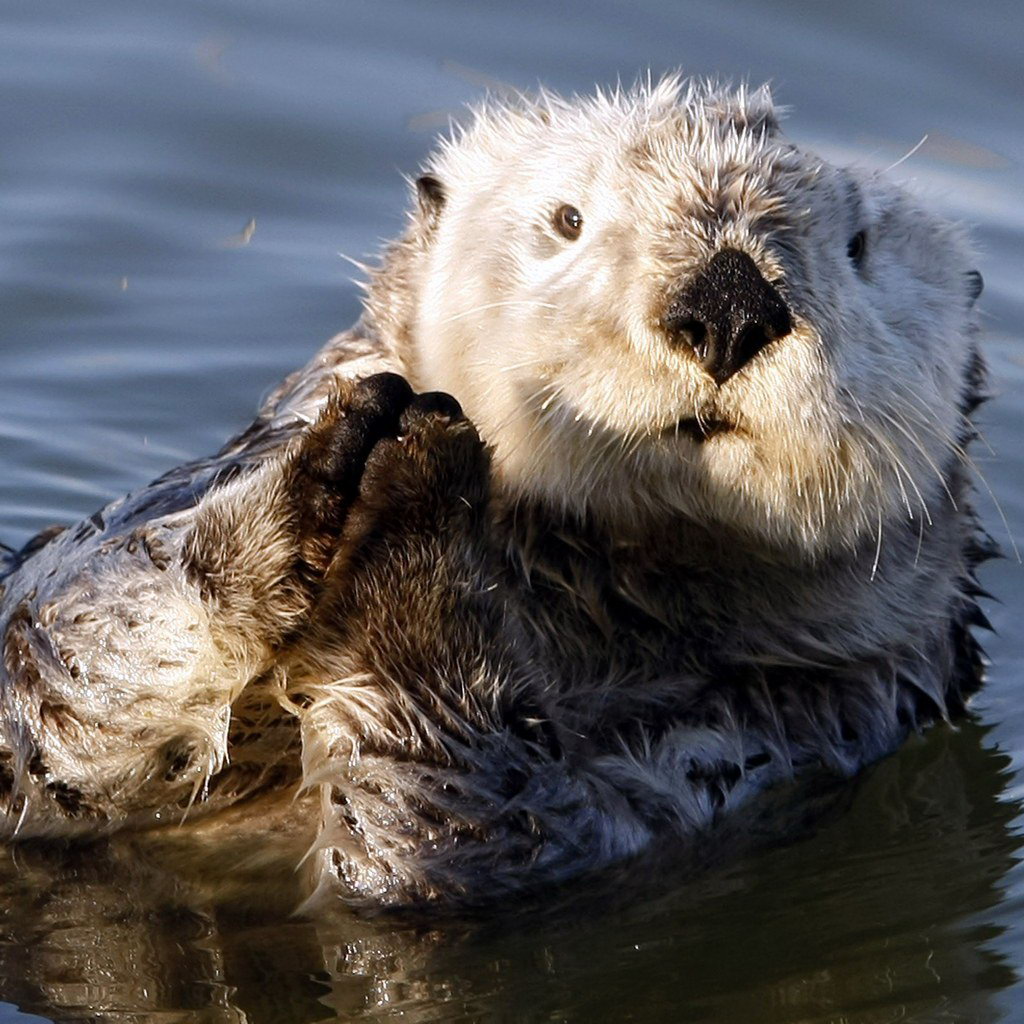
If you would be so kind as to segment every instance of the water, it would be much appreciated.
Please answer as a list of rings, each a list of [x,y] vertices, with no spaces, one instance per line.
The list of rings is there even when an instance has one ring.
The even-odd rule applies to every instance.
[[[651,68],[774,81],[796,137],[834,156],[886,167],[929,134],[927,143],[894,171],[976,230],[996,401],[986,408],[977,459],[1016,537],[1024,539],[1024,458],[1015,439],[1024,408],[1023,133],[1019,44],[1024,18],[1016,1],[990,0],[981,12],[953,2],[714,4],[661,1],[499,4],[240,0],[93,0],[88,4],[9,0],[0,7],[0,425],[3,466],[0,536],[15,544],[49,522],[71,520],[189,456],[209,451],[248,419],[261,393],[357,315],[358,297],[339,252],[362,257],[401,229],[404,184],[447,116],[490,81],[579,91]],[[848,805],[799,842],[747,857],[694,883],[655,879],[624,901],[596,899],[561,910],[518,909],[496,921],[412,927],[345,916],[312,925],[286,918],[286,883],[258,915],[241,911],[239,873],[184,880],[167,860],[128,845],[73,852],[27,849],[0,857],[0,999],[0,1021],[44,1017],[223,1021],[403,1020],[837,1022],[1021,1020],[1024,1015],[1021,840],[1024,703],[1017,695],[1024,657],[1024,571],[1012,558],[989,568],[985,582],[1004,602],[989,609],[1000,633],[987,644],[994,665],[973,719],[957,730],[936,729],[850,787]],[[1007,536],[992,500],[981,499],[992,532]]]

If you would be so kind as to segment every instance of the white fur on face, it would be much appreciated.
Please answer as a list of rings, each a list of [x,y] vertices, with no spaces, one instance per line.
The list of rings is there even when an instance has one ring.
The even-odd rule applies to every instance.
[[[945,498],[942,479],[962,433],[959,406],[970,349],[969,251],[957,230],[916,207],[906,195],[879,179],[832,167],[780,138],[766,91],[729,93],[670,80],[626,93],[568,102],[545,94],[532,104],[482,109],[468,129],[443,146],[429,166],[447,193],[414,284],[419,298],[412,328],[416,385],[453,392],[495,450],[497,473],[505,488],[613,519],[677,512],[704,523],[725,525],[759,543],[817,554],[873,536],[897,515],[925,525]],[[794,326],[718,388],[685,347],[673,346],[660,324],[670,299],[715,253],[726,246],[746,252],[787,301]],[[563,203],[579,208],[584,222],[580,238],[569,242],[556,232],[551,218]],[[692,419],[735,426],[700,443],[675,425]],[[863,261],[856,267],[847,252],[850,239],[862,230],[867,240]]]

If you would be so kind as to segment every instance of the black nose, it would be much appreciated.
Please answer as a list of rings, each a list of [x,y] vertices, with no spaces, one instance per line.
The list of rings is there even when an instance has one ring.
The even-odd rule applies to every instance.
[[[789,310],[777,290],[766,281],[749,255],[735,249],[721,249],[707,264],[671,301],[663,318],[663,326],[674,343],[690,345],[702,366],[719,386],[739,370],[771,342],[788,334],[792,326]]]

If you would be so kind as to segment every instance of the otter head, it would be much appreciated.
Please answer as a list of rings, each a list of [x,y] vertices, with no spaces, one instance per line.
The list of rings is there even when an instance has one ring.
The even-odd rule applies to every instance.
[[[973,355],[971,306],[979,288],[962,234],[877,176],[832,166],[781,137],[768,93],[688,85],[675,78],[626,92],[567,101],[552,96],[485,108],[431,159],[421,180],[400,284],[412,297],[405,325],[415,385],[454,393],[494,449],[496,478],[505,490],[614,522],[681,516],[758,545],[813,555],[864,544],[897,518],[922,527],[945,503],[946,476],[962,435],[962,404]]]

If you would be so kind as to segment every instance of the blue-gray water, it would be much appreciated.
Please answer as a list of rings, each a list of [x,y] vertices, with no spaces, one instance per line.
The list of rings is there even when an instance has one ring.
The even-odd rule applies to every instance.
[[[404,184],[447,117],[491,82],[574,90],[680,66],[695,74],[773,80],[796,137],[838,157],[886,167],[928,134],[928,142],[892,172],[974,227],[986,289],[987,347],[998,397],[985,411],[976,459],[1018,540],[1024,540],[1024,460],[1017,441],[1024,416],[1024,121],[1023,14],[1017,0],[829,4],[644,0],[582,4],[313,0],[5,0],[0,22],[0,538],[16,544],[41,526],[75,518],[187,457],[209,451],[245,422],[265,389],[358,314],[358,297],[340,253],[363,257],[401,228]],[[987,643],[993,666],[971,723],[932,732],[866,775],[847,807],[797,843],[752,855],[694,882],[652,877],[624,902],[598,901],[541,917],[531,910],[482,928],[445,923],[418,929],[345,917],[318,924],[234,912],[212,884],[188,887],[158,865],[139,866],[127,852],[67,856],[39,849],[0,855],[0,1000],[0,1018],[244,1021],[389,1020],[836,1022],[1024,1020],[1024,874],[1019,866],[1024,735],[1024,570],[1011,557],[986,572],[998,635]],[[1009,547],[996,505],[982,497],[987,525]]]

